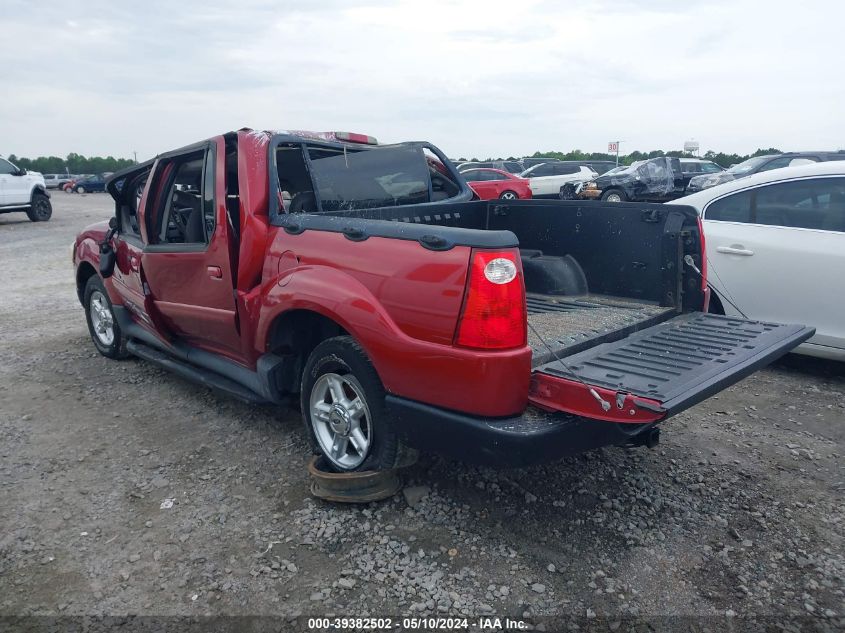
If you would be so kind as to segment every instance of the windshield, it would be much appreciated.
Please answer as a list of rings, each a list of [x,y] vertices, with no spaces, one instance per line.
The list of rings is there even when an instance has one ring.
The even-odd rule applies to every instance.
[[[314,147],[309,148],[311,174],[322,211],[326,212],[417,204],[440,200],[457,194],[460,188],[433,163],[428,161],[422,148],[407,146],[396,146],[363,150],[338,148]]]
[[[760,156],[751,158],[743,162],[733,166],[726,171],[732,174],[748,174],[770,158],[769,156]]]

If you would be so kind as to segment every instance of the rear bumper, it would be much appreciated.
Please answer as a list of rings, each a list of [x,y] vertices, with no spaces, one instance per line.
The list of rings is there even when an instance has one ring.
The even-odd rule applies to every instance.
[[[551,461],[602,446],[646,443],[655,440],[657,431],[656,424],[623,424],[593,420],[564,413],[547,412],[530,406],[521,415],[505,418],[491,418],[472,416],[393,396],[387,395],[388,412],[406,443],[420,450],[446,455],[467,462],[495,466],[520,467]]]

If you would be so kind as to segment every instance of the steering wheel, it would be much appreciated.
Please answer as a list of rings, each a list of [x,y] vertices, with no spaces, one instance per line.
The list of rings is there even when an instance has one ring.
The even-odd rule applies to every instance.
[[[317,211],[316,197],[313,191],[304,191],[296,194],[292,199],[289,208],[289,213],[309,213]]]
[[[184,208],[174,207],[171,217],[176,228],[184,241],[187,235],[187,229],[186,214],[191,212],[191,208]]]

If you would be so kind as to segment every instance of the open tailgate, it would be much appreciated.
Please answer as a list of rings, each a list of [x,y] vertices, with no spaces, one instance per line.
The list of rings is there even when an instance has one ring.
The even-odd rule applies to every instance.
[[[777,324],[702,313],[681,315],[623,338],[536,367],[532,375],[529,402],[545,409],[563,411],[590,418],[619,422],[642,423],[656,422],[690,407],[733,384],[775,360],[812,336],[816,330],[802,325]]]

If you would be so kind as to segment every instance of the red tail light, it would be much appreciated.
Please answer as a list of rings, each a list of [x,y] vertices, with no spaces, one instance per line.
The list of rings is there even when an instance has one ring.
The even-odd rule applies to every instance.
[[[487,251],[473,250],[466,292],[454,344],[465,347],[484,349],[507,349],[525,346],[527,323],[524,283],[518,252],[514,249],[503,251]]]

